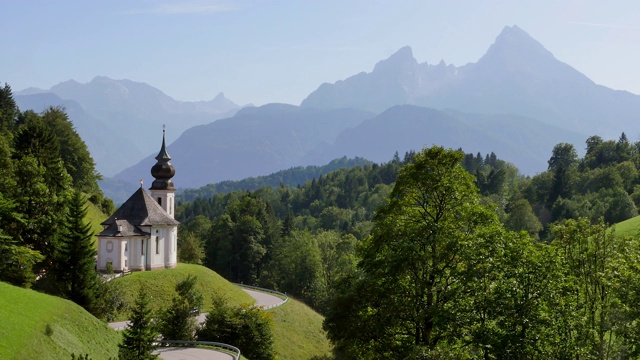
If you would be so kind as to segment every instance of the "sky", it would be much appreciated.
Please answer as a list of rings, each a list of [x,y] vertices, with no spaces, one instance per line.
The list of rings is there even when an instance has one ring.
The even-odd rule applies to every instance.
[[[325,82],[333,83],[363,71],[370,72],[377,62],[386,58],[404,46],[410,46],[417,61],[433,64],[441,61],[458,66],[477,61],[487,50],[504,27],[517,25],[538,41],[558,59],[577,69],[597,83],[612,88],[640,94],[640,1],[462,0],[187,0],[178,1],[157,0],[0,0],[0,83],[8,83],[15,92],[30,87],[46,88],[71,79],[85,83],[98,76],[144,82],[159,89],[176,100],[189,101],[210,100],[220,92],[239,105],[278,102],[298,105],[309,94]]]

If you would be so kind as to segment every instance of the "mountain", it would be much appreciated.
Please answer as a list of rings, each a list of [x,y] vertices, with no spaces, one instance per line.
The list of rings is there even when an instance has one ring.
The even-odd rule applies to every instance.
[[[119,170],[118,165],[130,161],[127,154],[138,153],[142,150],[138,149],[135,143],[126,143],[120,144],[119,151],[112,151],[110,137],[104,135],[116,133],[116,129],[111,128],[101,120],[86,112],[82,106],[77,102],[73,100],[66,100],[51,92],[34,92],[29,95],[16,95],[14,97],[18,106],[22,111],[30,109],[36,112],[42,112],[51,106],[58,107],[63,107],[74,125],[74,127],[87,146],[97,166],[98,171],[102,173],[114,173]]]
[[[305,158],[303,162],[321,162],[341,156],[354,157],[363,157],[375,162],[388,162],[396,151],[401,155],[410,150],[418,151],[425,147],[437,145],[455,149],[459,148],[468,153],[480,152],[484,154],[495,152],[499,158],[514,163],[523,174],[534,174],[546,170],[552,148],[559,142],[568,142],[574,144],[579,150],[586,139],[583,135],[540,122],[534,119],[513,115],[489,115],[465,113],[454,111],[443,111],[411,105],[397,105],[353,128],[345,130],[336,140],[335,144],[322,152]]]
[[[21,97],[48,94],[53,94],[64,101],[50,104],[67,106],[66,101],[74,101],[74,106],[79,105],[87,117],[80,119],[70,116],[80,134],[93,130],[87,129],[95,126],[100,128],[99,136],[104,140],[98,141],[94,138],[84,138],[96,161],[98,170],[105,175],[110,176],[133,164],[156,149],[157,140],[153,133],[159,134],[162,126],[167,125],[167,141],[171,142],[187,129],[197,125],[206,124],[221,118],[232,116],[240,107],[220,94],[210,101],[188,102],[177,101],[148,84],[129,80],[115,80],[105,77],[95,77],[91,82],[84,84],[71,80],[60,83],[45,91],[33,88],[26,89],[15,94],[16,100],[22,111],[27,110],[32,101]]]
[[[228,180],[236,180],[270,174],[280,170],[300,165],[303,157],[313,150],[317,151],[331,145],[342,131],[374,116],[371,112],[351,109],[320,110],[303,108],[286,104],[270,104],[259,107],[250,107],[239,110],[234,117],[219,120],[209,124],[196,126],[186,131],[166,149],[173,158],[172,163],[176,169],[174,182],[178,188],[203,186],[207,184]],[[117,174],[115,178],[122,181],[135,182],[143,175],[147,185],[151,183],[149,169],[157,162],[153,159],[160,147],[160,137],[155,137],[155,152],[137,164]]]
[[[500,158],[512,162],[525,174],[532,174],[546,170],[552,148],[559,142],[570,142],[580,149],[586,138],[581,134],[518,115],[490,115],[466,113],[450,110],[445,111],[411,105],[395,106],[376,116],[369,112],[351,109],[321,110],[282,104],[270,104],[257,108],[246,108],[239,111],[234,117],[195,127],[186,131],[181,137],[168,147],[176,173],[174,182],[178,188],[194,188],[227,180],[237,180],[269,174],[294,166],[326,164],[341,157],[358,157],[377,162],[388,162],[397,150],[400,154],[435,144],[451,148],[461,148],[466,152],[496,153]],[[116,175],[115,179],[133,184],[143,175],[146,184],[150,184],[149,168],[155,164],[154,153],[139,163]]]
[[[436,65],[416,62],[409,47],[403,48],[389,58],[378,63],[370,73],[361,73],[333,84],[324,83],[301,103],[302,107],[326,109],[346,107],[354,107],[379,113],[394,105],[411,104],[441,109],[452,109],[472,113],[497,114],[514,114],[534,118],[546,123],[586,135],[598,134],[605,137],[617,137],[624,131],[633,138],[640,136],[640,123],[635,121],[640,110],[640,96],[624,91],[613,90],[595,83],[570,66],[558,60],[538,42],[517,26],[505,27],[485,54],[477,62],[458,67],[447,65],[442,61]]]

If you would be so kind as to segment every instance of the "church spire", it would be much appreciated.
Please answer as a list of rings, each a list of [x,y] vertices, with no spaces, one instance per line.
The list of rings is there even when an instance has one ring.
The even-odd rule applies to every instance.
[[[175,174],[175,170],[173,166],[170,162],[171,158],[166,150],[165,139],[165,130],[163,124],[163,135],[162,144],[159,154],[154,158],[158,161],[151,169],[151,174],[155,179],[150,190],[175,190],[171,179]]]
[[[159,162],[164,161],[162,162],[167,162],[171,160],[171,158],[166,149],[165,142],[165,125],[163,125],[163,134],[162,145],[160,151],[156,157],[154,158]]]

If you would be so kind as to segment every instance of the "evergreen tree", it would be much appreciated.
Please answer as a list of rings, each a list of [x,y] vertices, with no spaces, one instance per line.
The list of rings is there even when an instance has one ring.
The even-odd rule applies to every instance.
[[[130,326],[124,331],[122,341],[119,345],[119,360],[142,360],[157,359],[157,355],[152,354],[155,349],[154,343],[158,336],[154,322],[153,324],[148,294],[142,289],[137,297],[130,322]]]
[[[93,234],[90,224],[83,222],[87,212],[85,205],[85,200],[80,191],[76,190],[70,203],[65,225],[64,234],[61,238],[61,247],[57,264],[59,284],[62,288],[62,294],[88,311],[93,313],[93,307],[96,301],[97,276],[95,270],[95,259],[96,251],[93,245]]]
[[[198,292],[196,288],[197,277],[190,275],[175,286],[177,294],[173,299],[171,306],[164,311],[161,315],[159,329],[164,339],[177,340],[194,340],[197,323],[196,315],[198,314],[203,302],[202,294]]]
[[[4,87],[0,88],[0,132],[8,132],[12,131],[15,125],[17,116],[19,112],[18,108],[12,94],[11,88],[6,82]]]

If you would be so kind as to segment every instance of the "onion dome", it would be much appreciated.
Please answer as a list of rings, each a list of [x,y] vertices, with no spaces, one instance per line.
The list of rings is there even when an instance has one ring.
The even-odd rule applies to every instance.
[[[150,190],[175,190],[173,183],[171,179],[175,174],[175,170],[173,166],[170,162],[171,158],[166,149],[165,142],[165,131],[163,128],[163,135],[162,146],[159,153],[155,158],[157,162],[151,169],[151,174],[155,179]]]

